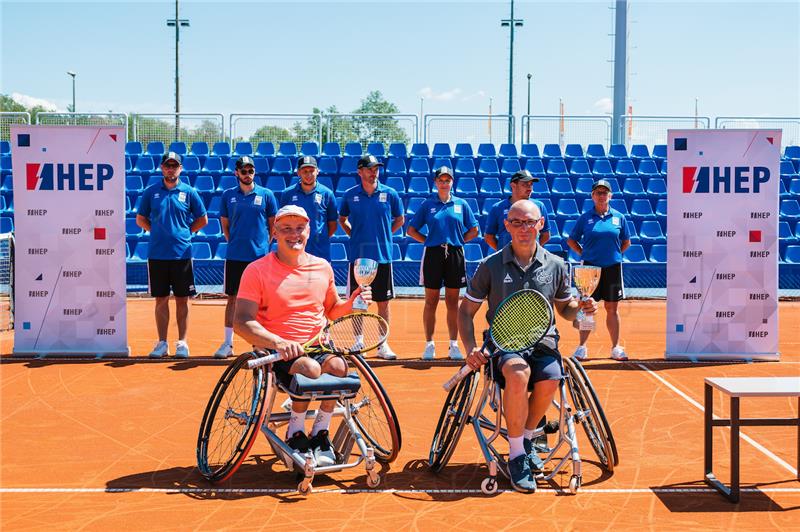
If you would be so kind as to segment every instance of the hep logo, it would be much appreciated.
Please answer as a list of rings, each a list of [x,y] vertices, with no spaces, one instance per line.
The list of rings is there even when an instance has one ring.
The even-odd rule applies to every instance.
[[[759,193],[762,185],[770,180],[770,170],[765,167],[749,167],[745,166],[735,167],[692,167],[682,167],[683,187],[683,193]]]
[[[83,191],[94,190],[102,191],[104,183],[114,177],[113,167],[109,164],[71,163],[43,163],[26,163],[26,190],[79,190]]]

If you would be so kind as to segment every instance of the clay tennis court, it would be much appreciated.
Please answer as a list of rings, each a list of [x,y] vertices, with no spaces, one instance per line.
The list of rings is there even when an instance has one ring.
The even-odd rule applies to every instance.
[[[672,528],[676,529],[800,529],[800,483],[796,480],[798,430],[793,427],[744,427],[741,448],[742,499],[733,505],[703,483],[703,378],[712,376],[797,376],[800,372],[800,302],[780,303],[780,363],[677,363],[664,361],[665,301],[628,301],[621,304],[623,339],[631,360],[623,364],[607,359],[610,346],[603,330],[589,342],[591,360],[584,364],[605,408],[619,449],[620,463],[611,476],[602,473],[581,429],[579,433],[583,461],[583,486],[575,496],[565,493],[569,467],[554,485],[542,485],[534,495],[517,494],[503,478],[498,495],[486,496],[479,489],[487,470],[470,427],[465,430],[452,460],[438,476],[427,471],[428,450],[444,395],[441,385],[458,367],[444,360],[426,364],[417,360],[425,344],[420,336],[422,301],[404,300],[393,303],[391,345],[402,359],[395,362],[375,361],[374,366],[397,411],[404,439],[399,459],[384,469],[384,482],[376,489],[367,489],[363,467],[314,478],[314,492],[306,498],[296,494],[296,480],[275,457],[260,435],[249,458],[229,482],[215,487],[206,482],[196,469],[195,447],[200,419],[211,391],[226,363],[209,357],[221,339],[222,304],[193,304],[190,313],[190,360],[149,361],[146,357],[155,337],[152,300],[128,300],[131,358],[114,360],[23,360],[11,358],[12,338],[9,332],[0,337],[2,391],[0,395],[0,508],[3,530],[227,529],[232,530],[286,528],[305,530],[375,529],[379,530],[510,529],[535,527],[542,529]],[[786,399],[743,399],[742,417],[798,417],[798,401]],[[727,482],[728,429],[715,428],[715,471]],[[571,354],[578,333],[561,321],[562,351]],[[437,340],[444,346],[444,308],[441,304]],[[725,416],[726,407],[718,394],[714,412]],[[247,347],[237,341],[237,353]]]

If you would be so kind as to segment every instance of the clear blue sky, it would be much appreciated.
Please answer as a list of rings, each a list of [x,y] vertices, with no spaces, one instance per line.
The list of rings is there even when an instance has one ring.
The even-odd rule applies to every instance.
[[[424,113],[487,113],[491,96],[495,113],[504,113],[508,104],[508,32],[498,22],[509,15],[508,1],[458,2],[271,2],[207,2],[182,0],[181,15],[192,22],[181,38],[182,112],[301,113],[335,104],[341,111],[352,111],[369,90],[378,89],[404,113],[419,113],[421,96],[425,96]],[[629,102],[637,115],[693,115],[696,96],[701,116],[800,116],[800,1],[773,2],[656,2],[631,0],[629,15]],[[174,2],[46,2],[1,0],[0,92],[51,102],[62,111],[71,100],[70,69],[77,72],[77,111],[172,112],[174,103],[174,32],[165,26],[165,20],[174,16]],[[525,26],[517,31],[514,114],[526,113],[526,73],[533,73],[533,114],[557,114],[559,97],[564,99],[567,114],[601,114],[610,110],[613,46],[611,1],[563,2],[516,1],[516,16],[525,20]]]

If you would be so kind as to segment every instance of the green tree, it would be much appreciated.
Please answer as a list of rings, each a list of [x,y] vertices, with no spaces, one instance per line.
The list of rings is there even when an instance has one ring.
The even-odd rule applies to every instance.
[[[395,142],[407,144],[411,141],[406,132],[395,117],[389,116],[354,116],[352,120],[352,129],[357,139],[364,147],[371,142],[379,142],[385,145]],[[386,100],[380,91],[371,91],[361,102],[360,106],[352,112],[356,115],[395,115],[400,113],[399,108],[393,103]]]

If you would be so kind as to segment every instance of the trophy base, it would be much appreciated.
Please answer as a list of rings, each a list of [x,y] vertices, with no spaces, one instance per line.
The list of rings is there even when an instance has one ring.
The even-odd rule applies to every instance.
[[[594,321],[591,321],[583,320],[578,322],[578,330],[583,331],[591,331],[595,330],[596,325]]]

